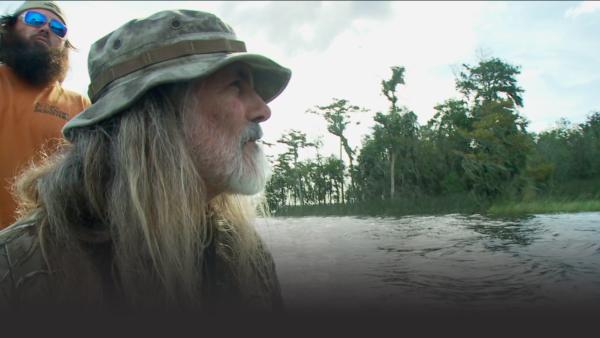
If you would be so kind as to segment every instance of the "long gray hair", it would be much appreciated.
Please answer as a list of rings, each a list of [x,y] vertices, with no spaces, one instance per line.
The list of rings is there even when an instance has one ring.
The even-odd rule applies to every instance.
[[[182,112],[190,84],[162,86],[149,91],[130,108],[110,120],[77,132],[72,141],[43,163],[26,171],[17,182],[17,191],[21,201],[20,215],[38,219],[38,237],[44,258],[52,273],[58,296],[67,302],[74,301],[95,304],[106,302],[112,295],[132,306],[157,305],[196,307],[206,304],[206,269],[215,259],[230,277],[232,285],[244,295],[255,298],[257,288],[265,291],[277,282],[269,277],[268,258],[251,223],[255,215],[256,205],[249,197],[224,193],[207,202],[206,185],[193,162],[182,128]],[[207,258],[212,249],[214,256]]]

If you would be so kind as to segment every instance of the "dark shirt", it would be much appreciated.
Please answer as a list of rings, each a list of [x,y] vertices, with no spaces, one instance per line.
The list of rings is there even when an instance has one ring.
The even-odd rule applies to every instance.
[[[36,220],[18,222],[0,232],[0,309],[10,309],[27,307],[27,305],[36,304],[52,292],[52,281],[53,275],[48,268],[41,251],[36,228]],[[261,253],[267,258],[265,267],[255,267],[259,277],[257,283],[250,283],[250,292],[243,292],[236,286],[231,272],[226,264],[221,264],[214,245],[209,246],[205,254],[204,276],[207,282],[204,288],[204,302],[209,304],[209,311],[216,311],[225,310],[229,307],[240,304],[240,299],[244,298],[247,308],[271,311],[279,311],[283,309],[283,302],[272,256],[261,241],[260,246]],[[103,244],[94,248],[92,259],[102,276],[104,288],[103,293],[108,298],[119,298],[117,289],[113,284],[115,279],[111,267],[111,244]]]

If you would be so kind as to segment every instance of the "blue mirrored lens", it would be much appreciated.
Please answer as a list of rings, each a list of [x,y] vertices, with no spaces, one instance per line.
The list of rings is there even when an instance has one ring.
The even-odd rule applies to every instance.
[[[29,25],[38,27],[46,23],[48,18],[44,15],[40,13],[32,11],[30,11],[25,14],[24,18],[24,22]]]
[[[44,25],[49,19],[43,14],[35,11],[29,11],[25,13],[24,22],[29,25],[37,27]],[[61,22],[55,19],[51,19],[49,25],[52,32],[62,38],[66,35],[67,31],[67,27]]]
[[[62,38],[63,37],[66,35],[67,31],[67,30],[66,26],[59,21],[54,19],[53,18],[50,22],[50,29],[57,35]]]

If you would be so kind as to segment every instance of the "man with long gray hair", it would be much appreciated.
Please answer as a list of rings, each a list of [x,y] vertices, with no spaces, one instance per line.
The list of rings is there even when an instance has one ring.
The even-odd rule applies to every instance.
[[[62,132],[68,141],[60,152],[21,176],[16,187],[20,197],[20,220],[0,233],[0,299],[4,296],[5,305],[63,305],[138,308],[192,309],[213,312],[223,308],[260,309],[279,309],[283,304],[272,257],[252,226],[256,208],[249,196],[262,190],[268,176],[268,165],[257,142],[263,136],[259,123],[268,119],[271,113],[267,104],[281,93],[289,81],[291,71],[261,55],[247,53],[243,42],[238,40],[230,27],[210,13],[186,10],[160,12],[143,19],[131,21],[92,44],[88,60],[92,105],[65,125]]]

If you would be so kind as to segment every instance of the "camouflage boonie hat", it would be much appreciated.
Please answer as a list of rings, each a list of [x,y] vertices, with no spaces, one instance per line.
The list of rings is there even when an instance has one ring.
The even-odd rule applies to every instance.
[[[146,92],[157,85],[194,79],[207,76],[227,65],[237,62],[243,62],[249,66],[254,78],[254,87],[257,93],[266,102],[270,102],[283,91],[290,79],[291,71],[262,55],[247,53],[244,43],[236,39],[236,35],[230,27],[213,14],[189,10],[171,10],[159,12],[144,19],[136,19],[129,22],[95,42],[91,47],[88,58],[88,68],[91,81],[88,92],[92,105],[69,121],[63,128],[63,133],[66,139],[71,140],[72,129],[94,125],[114,116],[130,106]]]
[[[24,1],[20,7],[15,10],[14,15],[18,15],[27,10],[32,9],[44,9],[49,11],[53,13],[61,19],[64,24],[67,24],[65,15],[61,8],[53,1]]]

